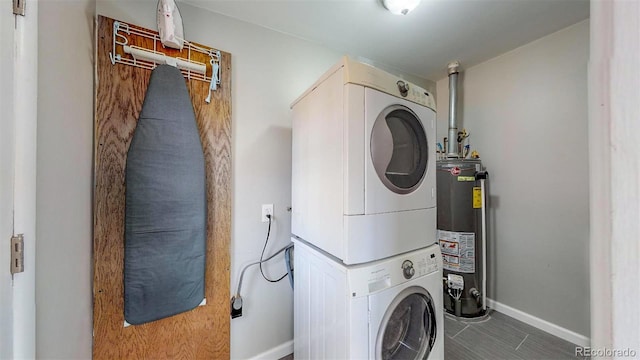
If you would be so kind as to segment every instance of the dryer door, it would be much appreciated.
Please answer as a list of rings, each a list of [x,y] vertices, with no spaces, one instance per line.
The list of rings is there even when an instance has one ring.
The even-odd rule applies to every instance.
[[[368,150],[366,156],[368,161],[365,174],[365,214],[374,214],[431,208],[436,206],[432,191],[435,187],[434,167],[435,163],[435,130],[434,125],[435,113],[426,107],[370,89],[365,89],[366,113],[366,133],[365,146]]]
[[[414,112],[405,106],[396,104],[388,107],[379,115],[373,126],[371,137],[371,155],[374,168],[382,183],[390,190],[398,194],[408,194],[418,188],[425,176],[429,159],[426,133],[420,121]]]
[[[435,305],[433,300],[427,291],[420,287],[409,287],[400,292],[390,304],[381,322],[375,346],[375,358],[384,360],[391,359],[427,359],[435,343],[437,332]]]

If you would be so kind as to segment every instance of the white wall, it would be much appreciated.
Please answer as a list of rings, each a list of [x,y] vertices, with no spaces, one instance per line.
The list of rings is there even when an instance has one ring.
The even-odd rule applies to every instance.
[[[490,175],[489,280],[488,296],[494,300],[582,335],[589,337],[589,185],[587,131],[587,66],[589,46],[589,22],[584,21],[468,69],[462,68],[459,107],[463,126],[470,132],[472,149],[477,149]],[[438,138],[446,137],[448,113],[448,78],[437,81]]]
[[[38,106],[36,204],[37,219],[36,228],[38,239],[36,251],[36,354],[38,358],[75,359],[91,357],[92,326],[91,277],[92,221],[93,95],[93,16],[96,4],[91,0],[39,1],[39,19]]]
[[[622,302],[626,300],[615,295],[613,289],[612,263],[615,252],[612,246],[612,225],[615,215],[612,211],[615,205],[612,200],[614,190],[619,192],[628,191],[627,187],[617,190],[612,188],[612,179],[616,174],[612,174],[612,163],[618,154],[613,155],[612,136],[612,109],[614,101],[611,87],[613,69],[629,61],[633,62],[632,58],[623,57],[614,63],[613,50],[616,36],[625,36],[625,31],[615,30],[614,13],[619,17],[625,18],[634,14],[618,10],[626,5],[621,2],[607,2],[595,1],[590,3],[590,52],[589,75],[589,156],[590,180],[590,259],[591,347],[596,348],[613,348],[614,341],[613,324],[613,315],[617,308],[616,302]],[[637,246],[637,236],[625,234],[629,242]],[[632,101],[631,97],[621,97],[621,102]],[[638,147],[638,141],[633,141],[630,145]],[[618,76],[628,76],[620,72]],[[638,154],[637,150],[629,153]]]
[[[589,135],[591,178],[591,255],[592,347],[598,349],[632,349],[635,353],[628,357],[638,358],[640,333],[640,310],[637,305],[640,289],[633,285],[640,283],[640,268],[638,235],[640,228],[640,151],[637,135],[640,130],[640,94],[637,90],[640,85],[640,73],[637,66],[637,60],[640,55],[640,34],[637,30],[640,22],[640,3],[625,1],[591,2],[591,34]],[[624,353],[611,356],[600,356],[597,358],[625,358]]]

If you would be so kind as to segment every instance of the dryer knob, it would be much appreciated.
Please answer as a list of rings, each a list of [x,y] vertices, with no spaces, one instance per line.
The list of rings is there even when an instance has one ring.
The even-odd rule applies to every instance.
[[[403,271],[403,275],[405,278],[406,279],[410,279],[414,276],[415,272],[415,270],[413,266],[413,263],[409,260],[407,260],[403,262],[402,267]]]
[[[397,85],[400,92],[403,97],[406,97],[410,88],[409,83],[407,83],[401,80],[399,80],[398,82],[397,80]]]

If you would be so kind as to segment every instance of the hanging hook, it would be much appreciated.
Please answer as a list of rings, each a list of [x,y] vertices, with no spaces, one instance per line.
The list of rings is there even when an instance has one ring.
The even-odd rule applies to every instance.
[[[212,66],[212,72],[209,90],[207,98],[205,100],[206,103],[210,103],[212,91],[216,90],[217,88],[217,84],[219,76],[219,64],[212,58],[210,62]]]

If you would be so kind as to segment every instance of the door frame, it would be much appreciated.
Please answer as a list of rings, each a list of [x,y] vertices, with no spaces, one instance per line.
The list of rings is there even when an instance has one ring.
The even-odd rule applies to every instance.
[[[13,16],[12,1],[3,1],[0,10],[0,44],[3,50],[0,55],[0,83],[12,85],[0,87],[0,102],[3,114],[0,126],[0,169],[2,173],[0,180],[0,290],[0,341],[0,358],[36,358],[35,325],[35,255],[36,233],[36,173],[38,41],[38,0],[31,0],[27,6],[25,16]],[[25,271],[11,276],[10,271],[10,245],[11,235],[24,234],[24,263]]]
[[[640,335],[636,320],[640,318],[640,310],[634,302],[640,295],[640,262],[637,257],[640,247],[638,243],[640,208],[640,145],[636,139],[640,126],[637,120],[640,115],[640,96],[637,90],[640,85],[640,75],[636,60],[640,55],[640,34],[637,29],[640,18],[640,4],[630,1],[616,0],[612,1],[592,1],[590,5],[589,123],[590,211],[590,281],[591,349],[623,350],[629,348],[640,354],[637,342]],[[593,358],[609,358],[609,356],[597,356]]]
[[[10,257],[8,241],[13,233],[13,187],[15,167],[13,139],[14,123],[13,85],[9,86],[2,85],[0,89],[0,105],[3,115],[0,121],[0,345],[0,358],[13,358],[13,299],[12,278],[8,270],[10,265]],[[14,19],[12,13],[11,2],[0,2],[0,48],[5,49],[13,48]],[[0,84],[13,84],[13,51],[0,51]]]

